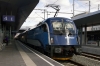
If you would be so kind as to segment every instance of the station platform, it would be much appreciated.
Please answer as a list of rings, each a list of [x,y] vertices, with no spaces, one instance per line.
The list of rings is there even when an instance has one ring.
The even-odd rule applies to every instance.
[[[0,66],[64,66],[64,65],[52,59],[37,51],[33,49],[26,46],[20,42],[16,40],[14,40],[10,43],[12,44],[8,44],[10,45],[4,47],[0,52]]]
[[[100,55],[100,46],[96,47],[98,46],[82,46],[82,52],[90,53],[93,54]]]

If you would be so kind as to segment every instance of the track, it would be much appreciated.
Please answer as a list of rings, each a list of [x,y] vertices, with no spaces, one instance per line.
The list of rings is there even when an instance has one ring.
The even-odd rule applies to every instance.
[[[96,60],[100,61],[100,55],[98,55],[87,53],[84,52],[80,55],[84,56],[95,59]]]
[[[85,66],[80,63],[78,63],[75,61],[70,60],[66,61],[57,61],[65,65],[66,66]],[[88,53],[82,52],[82,54],[80,56],[86,57],[92,59],[99,61],[100,61],[100,55],[97,55]]]
[[[71,60],[67,60],[65,61],[57,61],[59,62],[66,66],[85,66],[81,64],[73,61]]]
[[[100,55],[97,55],[83,52],[81,55],[74,55],[72,59],[68,61],[65,61],[59,62],[65,65],[66,66],[100,66]]]

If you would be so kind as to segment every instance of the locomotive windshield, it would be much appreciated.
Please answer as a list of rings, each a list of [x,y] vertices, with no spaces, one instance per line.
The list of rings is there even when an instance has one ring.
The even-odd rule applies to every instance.
[[[67,34],[68,33],[72,35],[73,34],[75,34],[75,27],[73,23],[71,22],[53,22],[53,28],[54,34]]]

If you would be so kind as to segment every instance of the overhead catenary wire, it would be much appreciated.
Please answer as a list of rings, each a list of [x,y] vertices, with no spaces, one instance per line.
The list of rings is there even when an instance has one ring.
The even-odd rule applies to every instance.
[[[59,1],[57,0],[52,4],[54,4]]]
[[[43,19],[45,19],[39,15],[35,12],[37,15]]]
[[[57,0],[52,3],[53,4],[54,4],[59,1]],[[47,7],[46,10],[48,9]],[[46,3],[46,5],[47,5],[47,4]]]
[[[84,11],[76,10],[74,11],[81,12],[86,12],[88,11]]]
[[[58,13],[65,14],[74,14],[72,13],[62,12],[58,12]],[[48,13],[56,13],[54,12],[49,12],[48,10]],[[43,11],[42,13],[44,13]]]

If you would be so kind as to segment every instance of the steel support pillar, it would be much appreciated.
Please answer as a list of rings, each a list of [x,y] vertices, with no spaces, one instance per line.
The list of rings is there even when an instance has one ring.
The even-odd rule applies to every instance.
[[[80,41],[80,45],[82,45],[82,40],[83,40],[82,36],[83,32],[82,34],[83,30],[83,28],[82,25],[79,29],[79,33]]]
[[[84,36],[84,45],[88,44],[87,43],[87,26],[85,24]]]

